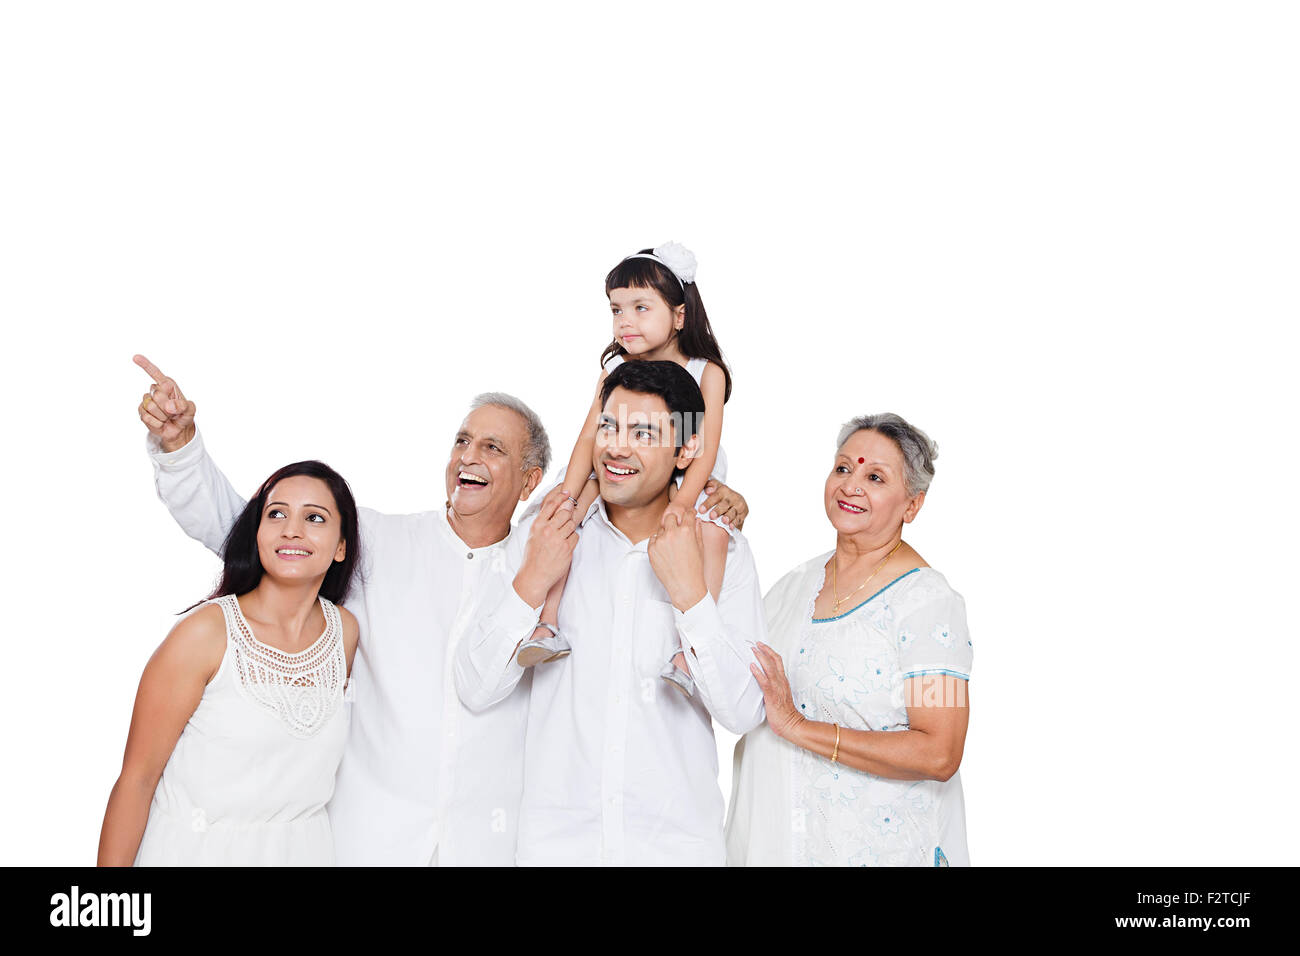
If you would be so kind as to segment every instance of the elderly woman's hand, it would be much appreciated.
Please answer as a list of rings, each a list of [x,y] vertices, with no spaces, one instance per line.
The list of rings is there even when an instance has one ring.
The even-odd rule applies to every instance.
[[[767,723],[779,737],[787,738],[792,729],[805,719],[793,703],[792,694],[781,657],[767,644],[759,642],[753,650],[759,664],[751,664],[750,668],[763,692]]]

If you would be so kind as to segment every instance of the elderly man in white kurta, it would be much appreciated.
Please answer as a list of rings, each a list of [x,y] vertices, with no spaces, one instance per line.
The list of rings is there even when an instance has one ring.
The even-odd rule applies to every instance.
[[[764,720],[763,695],[751,670],[753,644],[766,638],[757,573],[746,541],[731,532],[723,582],[716,602],[705,586],[699,519],[660,526],[674,469],[687,466],[696,442],[679,423],[705,410],[699,388],[689,374],[672,362],[635,361],[620,366],[607,379],[593,458],[601,494],[576,536],[571,505],[560,488],[548,495],[531,524],[523,562],[512,579],[502,555],[502,572],[486,581],[458,646],[456,684],[466,704],[487,714],[529,676],[513,659],[518,642],[531,636],[548,589],[569,568],[558,621],[573,650],[568,658],[536,666],[531,693],[517,863],[521,865],[723,865],[723,807],[711,718],[738,735],[752,730]],[[687,699],[658,673],[675,649],[685,652],[694,679],[695,695]]]
[[[446,470],[448,507],[416,515],[387,515],[361,508],[360,527],[363,567],[346,604],[361,624],[361,637],[351,676],[351,728],[328,811],[340,865],[510,865],[514,862],[522,772],[528,682],[490,707],[473,713],[460,703],[452,683],[455,642],[477,588],[498,569],[519,567],[523,540],[510,532],[513,510],[537,487],[549,459],[549,444],[538,418],[520,402],[500,392],[479,396],[456,434]],[[147,427],[159,495],[183,530],[217,553],[245,502],[208,455],[193,423],[194,405],[155,367],[139,356],[136,360],[156,381],[138,409]]]

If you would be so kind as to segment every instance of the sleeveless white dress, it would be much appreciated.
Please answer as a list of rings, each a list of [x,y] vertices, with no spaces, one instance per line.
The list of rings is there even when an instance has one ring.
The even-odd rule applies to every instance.
[[[727,459],[724,451],[720,445],[711,476],[721,483],[726,484]],[[702,388],[702,376],[709,360],[697,357],[689,359],[685,368]],[[607,373],[611,372],[626,361],[625,355],[614,355],[605,361],[603,367]],[[697,504],[703,501],[706,496],[702,495],[697,499]],[[680,486],[681,480],[680,475],[676,480]]]
[[[156,788],[135,866],[291,865],[334,865],[333,841],[325,806],[331,797],[348,730],[348,709],[344,702],[347,667],[340,611],[328,600],[319,598],[327,625],[315,644],[292,655],[259,642],[254,636],[233,594],[215,599],[226,617],[227,645],[221,664],[180,736]]]

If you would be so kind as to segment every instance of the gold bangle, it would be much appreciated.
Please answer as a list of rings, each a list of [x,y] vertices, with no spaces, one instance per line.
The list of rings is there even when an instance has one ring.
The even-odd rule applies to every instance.
[[[840,742],[840,725],[834,724],[836,733],[834,748],[830,760],[833,764],[837,761],[839,744]]]

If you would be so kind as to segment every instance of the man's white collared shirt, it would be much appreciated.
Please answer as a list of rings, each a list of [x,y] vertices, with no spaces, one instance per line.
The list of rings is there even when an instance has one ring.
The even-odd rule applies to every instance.
[[[524,790],[518,845],[520,865],[723,865],[723,807],[711,717],[738,735],[755,728],[764,720],[762,692],[749,670],[754,642],[766,639],[760,589],[752,555],[743,535],[731,535],[723,587],[717,603],[708,595],[684,613],[674,608],[649,562],[646,540],[633,545],[609,520],[600,501],[581,530],[559,612],[559,626],[573,648],[569,658],[535,666],[529,705]],[[509,573],[495,574],[478,594],[480,611],[470,617],[457,652],[457,687],[471,708],[489,707],[508,696],[526,671],[513,661],[515,644],[530,635],[539,615],[514,592]],[[678,647],[686,650],[697,688],[690,700],[658,675]],[[527,516],[515,533],[522,540],[531,524]]]

